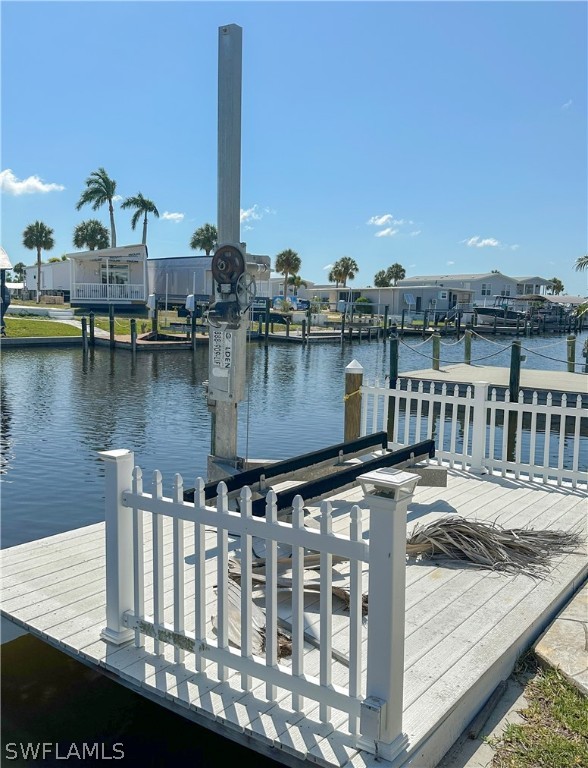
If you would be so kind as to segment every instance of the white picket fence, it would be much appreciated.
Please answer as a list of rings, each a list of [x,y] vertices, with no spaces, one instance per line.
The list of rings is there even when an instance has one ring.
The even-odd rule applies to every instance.
[[[497,389],[484,382],[477,382],[464,388],[457,385],[438,384],[399,378],[394,388],[365,385],[361,386],[361,435],[389,429],[390,443],[397,448],[429,438],[435,439],[435,461],[481,473],[486,472],[514,473],[514,477],[551,483],[586,486],[588,479],[588,410],[582,406],[582,396],[562,394],[557,405],[553,393],[542,394],[543,403],[538,392],[531,393],[526,403],[524,392],[520,391],[518,401],[511,401],[508,388],[500,400]]]
[[[106,464],[106,541],[107,625],[101,636],[115,645],[133,641],[138,648],[144,645],[146,635],[154,639],[154,654],[162,654],[167,644],[173,645],[175,663],[183,663],[186,653],[194,654],[196,670],[222,683],[227,681],[247,692],[265,685],[265,697],[272,702],[278,701],[278,690],[289,692],[291,708],[304,712],[307,702],[319,704],[319,720],[330,723],[333,709],[346,714],[348,729],[362,748],[390,759],[407,745],[402,730],[404,655],[406,511],[413,492],[400,498],[366,496],[370,506],[369,541],[363,537],[363,511],[357,504],[351,508],[347,533],[335,533],[330,502],[321,503],[320,527],[305,527],[302,497],[294,499],[291,522],[278,521],[274,490],[268,492],[265,518],[251,515],[251,490],[245,486],[239,495],[239,511],[230,510],[226,484],[219,483],[216,507],[205,505],[203,479],[197,479],[193,503],[184,501],[182,477],[175,474],[172,499],[163,495],[161,472],[154,471],[151,492],[144,491],[142,473],[130,451],[117,450],[100,453]],[[265,652],[253,653],[254,599],[252,583],[254,537],[265,540]],[[304,555],[317,552],[320,564],[319,621],[319,649],[309,645],[305,629]],[[241,568],[238,641],[230,617],[231,586],[229,582],[229,558],[237,540]],[[348,612],[333,607],[333,560],[345,561],[345,586],[349,595]],[[278,606],[288,607],[292,652],[290,658],[278,658]],[[277,554],[280,543],[291,546],[292,589],[280,592],[280,572]],[[362,615],[362,592],[369,592],[369,625]],[[346,664],[335,664],[343,646]],[[306,665],[312,653],[315,675]],[[334,618],[338,646],[334,646]],[[147,603],[153,610],[146,615]]]

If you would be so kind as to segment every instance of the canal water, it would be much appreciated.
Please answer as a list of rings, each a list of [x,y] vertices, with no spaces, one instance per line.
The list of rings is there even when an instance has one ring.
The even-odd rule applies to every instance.
[[[210,443],[210,416],[206,406],[207,347],[189,351],[141,352],[133,357],[128,351],[99,347],[84,356],[80,349],[38,348],[3,350],[0,387],[2,438],[0,456],[2,519],[0,545],[4,548],[104,520],[104,470],[97,451],[119,448],[132,449],[145,474],[159,468],[163,474],[165,495],[170,495],[174,472],[181,472],[187,487],[199,476],[205,477]],[[11,765],[31,764],[6,752],[7,743],[62,742],[62,752],[72,743],[126,743],[125,764],[172,765],[188,762],[198,766],[217,765],[221,749],[224,759],[244,759],[251,754],[133,694],[27,635],[2,646],[2,764],[11,756]],[[344,369],[354,358],[364,366],[366,379],[383,381],[389,370],[389,345],[375,341],[358,343],[276,344],[249,343],[247,355],[247,398],[239,407],[239,454],[248,458],[281,459],[342,441]],[[547,336],[521,339],[526,368],[566,371],[566,338]],[[509,366],[511,338],[498,336],[473,341],[472,362]],[[400,372],[431,367],[431,341],[406,337],[400,345],[399,366]],[[441,363],[463,362],[463,343],[445,336],[441,349]],[[582,370],[582,347],[588,335],[577,338],[577,370]],[[42,765],[61,765],[54,752]],[[3,643],[12,638],[3,622]],[[273,762],[255,758],[260,765]]]

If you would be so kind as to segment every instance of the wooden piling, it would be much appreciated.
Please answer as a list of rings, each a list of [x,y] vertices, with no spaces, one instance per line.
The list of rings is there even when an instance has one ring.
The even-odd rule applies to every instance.
[[[386,305],[384,311],[384,317],[383,332],[382,337],[384,344],[386,341],[387,334],[388,328],[388,315],[389,309],[388,305]]]
[[[87,319],[83,316],[81,320],[82,340],[82,344],[84,353],[88,352],[88,340],[87,323]]]
[[[195,309],[191,311],[190,326],[190,334],[192,350],[196,350],[196,313]]]
[[[567,371],[573,373],[575,372],[576,342],[576,337],[573,335],[569,335],[567,338]]]
[[[132,318],[130,322],[131,347],[132,353],[136,353],[137,347],[137,338],[136,319]]]
[[[94,348],[95,344],[95,316],[93,312],[90,312],[89,317],[89,329],[90,343]]]
[[[111,303],[109,306],[109,327],[110,343],[110,347],[112,350],[115,346],[115,324],[114,307]]]
[[[152,312],[152,331],[154,340],[157,340],[158,336],[158,310],[156,305]]]
[[[432,364],[433,370],[439,371],[440,359],[440,335],[437,331],[433,333],[432,338],[433,355]]]
[[[306,318],[302,320],[301,328],[302,342],[305,343],[306,339]]]
[[[520,385],[521,344],[521,343],[518,339],[512,342],[511,351],[511,356],[509,382],[509,386],[510,398],[512,402],[517,402]]]
[[[471,365],[471,357],[472,335],[472,329],[467,328],[465,332],[464,343],[464,361],[466,365]]]
[[[344,442],[356,439],[360,436],[361,426],[361,388],[363,381],[363,375],[364,369],[358,361],[354,360],[345,368],[344,425]]]
[[[390,335],[389,356],[389,388],[394,389],[396,385],[398,377],[398,362],[399,340],[397,334]],[[394,430],[394,417],[395,403],[394,398],[390,397],[388,404],[388,409],[386,430],[389,441],[392,441]]]

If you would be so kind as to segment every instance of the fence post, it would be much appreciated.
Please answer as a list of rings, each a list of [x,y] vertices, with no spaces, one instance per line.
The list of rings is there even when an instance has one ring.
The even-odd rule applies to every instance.
[[[478,475],[484,474],[488,471],[484,464],[486,448],[486,426],[487,422],[486,413],[486,405],[488,390],[488,382],[480,381],[475,381],[474,386],[473,411],[472,436],[472,454],[471,465],[469,469],[470,473]],[[464,453],[467,448],[465,445]]]
[[[567,337],[567,372],[575,372],[575,352],[576,338],[573,334]]]
[[[345,374],[344,441],[347,442],[355,439],[360,436],[361,421],[361,390],[364,369],[358,361],[354,360],[345,367]]]
[[[118,646],[134,639],[134,631],[124,626],[123,616],[126,611],[134,609],[134,582],[133,531],[131,510],[122,504],[122,494],[132,488],[132,475],[134,464],[134,453],[125,449],[98,452],[105,464],[105,505],[106,557],[106,626],[101,633],[101,638]]]
[[[404,666],[407,507],[411,501],[419,476],[405,471],[375,470],[359,477],[370,512],[369,592],[370,600],[370,623],[368,633],[367,674],[366,699],[361,703],[360,724],[360,743],[383,759],[391,761],[406,748],[408,739],[402,730]]]
[[[472,337],[472,333],[471,329],[466,329],[465,333],[464,344],[464,361],[466,365],[471,365],[471,355]]]
[[[433,359],[432,360],[432,368],[437,371],[439,370],[440,356],[440,335],[436,330],[432,336]]]

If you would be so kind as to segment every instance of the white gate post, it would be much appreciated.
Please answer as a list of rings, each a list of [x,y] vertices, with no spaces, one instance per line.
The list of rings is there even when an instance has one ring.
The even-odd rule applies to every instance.
[[[487,473],[487,469],[484,464],[486,445],[486,406],[488,390],[488,382],[479,381],[474,383],[473,413],[472,434],[472,459],[469,472],[473,474],[480,475]]]
[[[132,475],[134,464],[134,453],[125,449],[98,452],[105,464],[106,576],[106,626],[101,633],[101,638],[118,646],[134,639],[134,631],[124,626],[123,618],[125,612],[133,609],[134,603],[132,510],[122,505],[122,494],[132,488]]]
[[[420,476],[402,470],[378,469],[358,477],[370,509],[369,560],[369,617],[366,697],[361,706],[359,745],[387,760],[392,760],[407,748],[408,738],[402,731],[404,668],[407,509]]]

